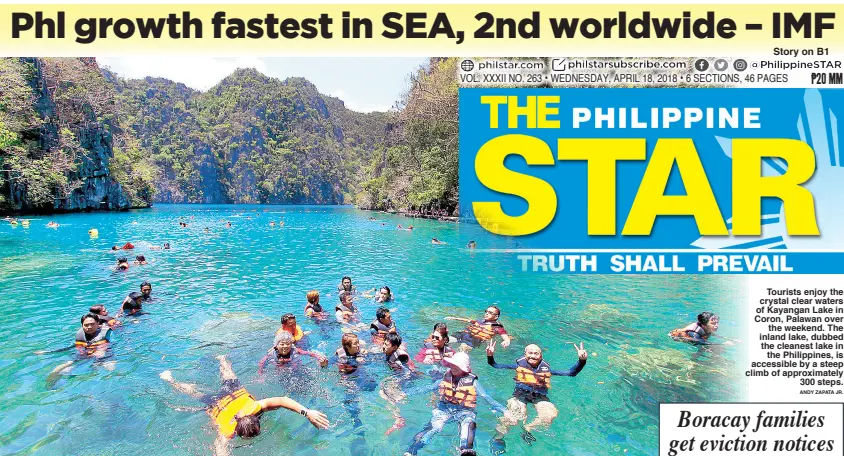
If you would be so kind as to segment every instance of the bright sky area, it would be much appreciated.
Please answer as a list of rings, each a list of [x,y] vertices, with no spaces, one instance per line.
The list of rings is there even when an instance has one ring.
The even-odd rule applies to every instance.
[[[347,108],[361,112],[388,111],[408,87],[409,75],[429,60],[425,58],[371,58],[355,57],[319,58],[261,58],[253,57],[231,58],[195,57],[140,57],[97,57],[98,62],[123,77],[129,78],[160,77],[183,83],[189,87],[204,91],[211,87],[238,68],[254,68],[268,76],[283,79],[290,77],[304,77],[313,83],[321,93],[339,98],[344,101]]]

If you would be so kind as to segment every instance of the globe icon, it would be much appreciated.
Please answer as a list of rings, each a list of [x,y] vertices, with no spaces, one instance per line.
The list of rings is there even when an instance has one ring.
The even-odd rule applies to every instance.
[[[466,72],[472,71],[474,68],[474,62],[471,60],[466,59],[468,60],[463,60],[460,65],[461,69]]]

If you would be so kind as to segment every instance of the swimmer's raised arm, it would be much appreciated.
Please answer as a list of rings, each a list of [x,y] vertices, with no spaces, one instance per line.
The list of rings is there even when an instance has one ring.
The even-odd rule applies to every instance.
[[[448,317],[444,317],[445,320],[452,320],[464,322],[469,323],[473,321],[474,320],[466,318],[460,317],[456,317],[450,316]]]
[[[294,400],[287,397],[272,397],[257,401],[263,411],[269,411],[282,408],[298,413],[306,417],[313,426],[319,429],[327,429],[329,424],[327,416],[321,412],[316,410],[309,410]]]

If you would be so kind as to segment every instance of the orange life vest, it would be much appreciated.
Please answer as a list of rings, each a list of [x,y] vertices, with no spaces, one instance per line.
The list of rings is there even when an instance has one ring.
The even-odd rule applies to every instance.
[[[236,391],[220,399],[206,411],[218,427],[220,433],[228,438],[233,438],[235,435],[236,422],[235,418],[240,412],[241,416],[254,415],[261,411],[260,405],[251,394],[248,393],[245,388],[241,388]]]
[[[469,408],[475,408],[477,403],[477,393],[475,383],[478,377],[473,374],[467,374],[455,382],[450,371],[445,374],[439,385],[439,389],[440,401],[452,404],[460,405]]]
[[[707,340],[711,334],[707,334],[703,328],[699,323],[695,323],[694,329],[686,329],[686,327],[673,330],[669,333],[669,337],[670,337],[676,341],[685,342],[694,342],[697,340],[688,333],[697,333],[702,339]]]
[[[494,328],[503,328],[503,325],[497,322],[488,322],[478,323],[477,321],[473,321],[467,328],[467,332],[474,338],[484,341],[490,340],[496,333]]]
[[[517,366],[514,379],[517,385],[529,390],[545,394],[550,387],[551,373],[550,365],[543,360],[539,364],[535,369],[527,362],[526,358],[523,357],[516,361]]]

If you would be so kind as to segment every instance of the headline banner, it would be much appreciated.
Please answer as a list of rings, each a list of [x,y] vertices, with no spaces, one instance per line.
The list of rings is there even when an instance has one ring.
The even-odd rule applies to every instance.
[[[0,5],[0,46],[8,56],[50,55],[55,56],[200,53],[217,55],[310,56],[352,53],[356,55],[521,56],[630,56],[747,55],[771,53],[775,47],[812,48],[844,41],[843,5],[382,5],[96,5],[12,5]]]

